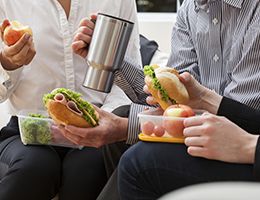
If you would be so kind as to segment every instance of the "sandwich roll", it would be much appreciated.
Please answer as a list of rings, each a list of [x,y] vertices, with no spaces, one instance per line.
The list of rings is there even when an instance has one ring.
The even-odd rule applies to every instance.
[[[179,73],[175,69],[167,67],[160,67],[156,65],[152,65],[154,66],[145,66],[144,69],[145,78],[145,82],[151,94],[155,99],[164,111],[166,109],[171,105],[176,104],[187,104],[189,100],[189,95],[185,87],[181,81],[179,79]]]
[[[89,127],[93,127],[98,125],[99,116],[97,112],[92,105],[92,104],[82,99],[80,94],[68,89],[62,88],[57,88],[48,94],[44,95],[43,100],[45,106],[50,116],[57,124],[64,125],[71,125],[84,128]]]
[[[53,100],[49,100],[47,103],[46,107],[50,116],[57,124],[64,125],[72,125],[78,127],[86,128],[87,127],[91,127],[91,126],[81,115],[71,111],[67,106],[59,102]]]

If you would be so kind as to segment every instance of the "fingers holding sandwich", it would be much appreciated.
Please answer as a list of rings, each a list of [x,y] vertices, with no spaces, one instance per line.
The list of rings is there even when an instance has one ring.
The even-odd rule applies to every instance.
[[[96,110],[99,114],[99,125],[94,127],[88,128],[82,128],[74,126],[68,125],[66,126],[61,128],[61,130],[64,136],[71,141],[76,144],[84,146],[94,147],[98,148],[106,144],[114,143],[115,142],[122,141],[126,140],[127,134],[128,119],[117,116],[113,113],[109,113],[96,107],[95,108]]]
[[[93,105],[86,101],[81,98],[81,94],[75,92],[71,90],[63,88],[57,88],[50,93],[43,96],[44,105],[47,109],[50,116],[57,124],[66,126],[67,125],[71,125],[84,128],[87,127],[93,127],[98,125],[99,116]]]
[[[171,105],[175,103],[180,104],[186,104],[195,109],[201,109],[206,110],[212,113],[216,114],[221,101],[222,97],[212,90],[209,89],[200,84],[190,73],[186,72],[180,74],[175,70],[171,68],[165,67],[151,66],[146,67],[144,72],[146,76],[146,85],[143,90],[147,93],[151,93],[151,96],[147,98],[147,103],[153,105],[158,104],[164,109]],[[169,97],[168,101],[164,102],[161,96],[166,93]],[[169,76],[161,75],[162,72],[169,72],[176,75],[174,76]],[[169,101],[169,99],[173,99],[176,101]],[[158,88],[157,92],[154,88]]]
[[[148,87],[148,89],[154,99],[150,98],[149,100],[148,98],[148,103],[152,103],[153,105],[156,101],[161,106],[164,111],[167,107],[168,107],[173,104],[187,104],[189,101],[189,95],[183,83],[180,81],[178,72],[175,69],[167,67],[160,67],[156,65],[152,65],[154,66],[144,66],[145,81],[147,88],[144,88],[146,91]]]

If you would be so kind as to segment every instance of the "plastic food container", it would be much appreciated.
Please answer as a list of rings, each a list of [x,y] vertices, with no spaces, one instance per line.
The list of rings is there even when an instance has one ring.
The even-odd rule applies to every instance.
[[[183,133],[184,125],[183,127],[183,122],[186,117],[181,117],[163,116],[163,110],[159,109],[150,109],[152,110],[145,111],[138,114],[138,116],[141,128],[141,134],[139,135],[139,139],[145,141],[158,142],[162,142],[183,143],[184,141]],[[206,111],[200,110],[192,110],[194,111],[196,115],[201,115],[201,114]]]
[[[47,112],[41,111],[22,111],[17,115],[18,117],[18,121],[20,134],[22,143],[25,145],[47,145],[60,146],[74,148],[78,148],[80,149],[84,147],[77,145],[73,143],[62,135],[62,134],[57,127],[57,126],[51,118],[49,118]],[[48,118],[43,118],[36,115],[40,115],[45,116]],[[29,115],[33,114],[33,117]]]

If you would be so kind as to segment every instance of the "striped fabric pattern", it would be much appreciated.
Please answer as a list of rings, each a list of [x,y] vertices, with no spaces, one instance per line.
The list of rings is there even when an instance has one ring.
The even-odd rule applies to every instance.
[[[122,66],[119,71],[116,72],[115,77],[115,84],[117,84],[127,95],[134,103],[131,105],[130,109],[128,127],[128,137],[126,143],[129,144],[133,144],[137,142],[138,140],[138,136],[140,128],[139,121],[137,117],[137,114],[143,111],[149,105],[146,105],[146,98],[148,95],[143,92],[144,80],[144,75],[142,70],[137,65],[134,61],[129,59],[130,58],[126,58]]]
[[[177,20],[172,34],[171,54],[167,65],[174,67],[181,72],[188,71],[203,85],[213,90],[222,95],[248,105],[253,108],[260,109],[260,17],[260,5],[259,0],[208,0],[206,6],[204,0],[185,0],[178,12]],[[143,74],[136,68],[131,65],[131,62],[126,62],[120,73],[122,79],[120,83],[125,87],[124,91],[128,93],[133,102],[144,103],[145,95],[142,97],[143,79]],[[132,104],[131,110],[129,118],[128,143],[132,144],[138,140],[137,136],[139,132],[137,114],[144,106]]]
[[[220,94],[248,105],[253,108],[260,109],[260,56],[259,52],[260,48],[260,7],[259,0],[250,1],[244,0],[208,0],[207,10],[198,7],[195,0],[185,0],[178,12],[177,21],[173,30],[172,39],[172,52],[168,64],[170,66],[175,67],[180,71],[188,71],[193,74],[196,79],[203,85],[215,91]]]

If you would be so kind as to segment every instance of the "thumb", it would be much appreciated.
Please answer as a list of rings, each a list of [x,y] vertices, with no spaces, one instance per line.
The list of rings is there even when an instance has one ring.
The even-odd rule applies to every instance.
[[[95,13],[90,15],[91,21],[96,21],[97,17],[97,14]]]
[[[102,110],[97,106],[93,104],[92,105],[97,112],[101,112]]]
[[[194,82],[193,78],[194,79],[190,73],[186,72],[183,73],[179,75],[181,76],[179,78],[181,82],[185,85],[189,85],[193,83]]]
[[[98,118],[102,118],[100,117],[105,115],[105,111],[100,108],[97,106],[93,104],[92,105],[94,108],[96,112],[96,116],[97,114]]]

